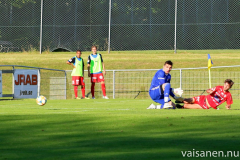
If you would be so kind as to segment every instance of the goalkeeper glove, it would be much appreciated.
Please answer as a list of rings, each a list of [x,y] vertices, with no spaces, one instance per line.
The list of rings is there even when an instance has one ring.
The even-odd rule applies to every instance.
[[[173,92],[177,95],[181,96],[183,94],[183,90],[180,88],[175,88],[177,89],[173,89]]]

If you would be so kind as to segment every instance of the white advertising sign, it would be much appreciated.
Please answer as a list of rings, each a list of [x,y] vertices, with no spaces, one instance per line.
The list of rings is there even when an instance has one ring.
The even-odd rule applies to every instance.
[[[39,86],[38,79],[38,70],[22,69],[16,69],[14,72],[14,98],[18,99],[27,98],[37,98],[38,94],[38,84]]]
[[[2,97],[2,70],[0,70],[0,97]]]

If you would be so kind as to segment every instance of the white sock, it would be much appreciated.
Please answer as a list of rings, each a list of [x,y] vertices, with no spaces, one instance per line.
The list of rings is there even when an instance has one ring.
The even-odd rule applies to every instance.
[[[167,103],[169,99],[168,97],[164,97],[164,102]]]
[[[161,109],[161,105],[157,105],[156,108],[157,109]]]

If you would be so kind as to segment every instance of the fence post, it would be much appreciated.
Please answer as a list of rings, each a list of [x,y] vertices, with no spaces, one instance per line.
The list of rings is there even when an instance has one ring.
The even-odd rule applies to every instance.
[[[113,99],[115,99],[115,70],[113,70]]]
[[[180,69],[180,87],[182,90],[182,69]]]
[[[65,99],[67,99],[67,74],[65,70]]]
[[[174,52],[176,55],[177,52],[176,46],[177,47],[176,45],[178,44],[176,44],[177,34],[177,0],[175,0],[175,31],[174,44]]]
[[[40,47],[39,45],[40,49],[39,47],[40,53],[41,55],[42,53],[42,27],[43,23],[42,25],[43,21],[43,0],[41,0],[41,14],[40,27]]]
[[[38,96],[40,96],[40,89],[41,81],[40,83],[41,80],[40,69],[38,69]]]
[[[109,0],[109,27],[108,40],[108,53],[110,53],[110,41],[111,43],[110,39],[111,35],[110,37],[111,31],[111,0]]]
[[[13,100],[14,98],[14,85],[15,87],[14,82],[14,76],[15,66],[12,66],[13,70],[12,77],[12,88]]]

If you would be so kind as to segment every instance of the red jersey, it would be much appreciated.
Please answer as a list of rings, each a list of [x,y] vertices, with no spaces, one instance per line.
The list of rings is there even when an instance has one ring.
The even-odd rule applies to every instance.
[[[207,100],[209,104],[212,108],[217,109],[217,105],[218,106],[225,102],[226,100],[227,105],[231,105],[233,102],[231,94],[229,91],[224,92],[223,90],[223,86],[217,86],[213,88],[210,89],[213,91],[210,95],[207,95]]]

